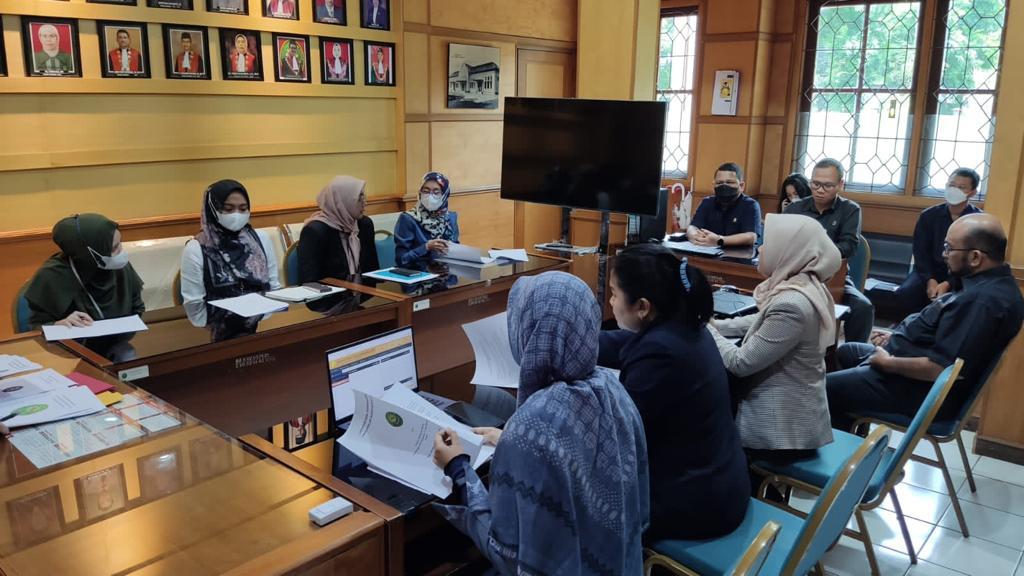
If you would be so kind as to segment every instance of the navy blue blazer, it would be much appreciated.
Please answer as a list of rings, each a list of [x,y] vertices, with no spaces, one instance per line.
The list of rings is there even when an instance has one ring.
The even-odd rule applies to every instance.
[[[415,219],[406,213],[402,213],[399,217],[394,230],[394,238],[396,246],[395,258],[398,267],[407,267],[419,260],[427,258],[433,260],[433,256],[426,248],[426,242],[433,238]],[[459,230],[457,220],[457,214],[452,211],[447,212],[452,231],[452,241],[459,243]],[[380,263],[385,266],[391,266],[391,263]]]
[[[750,496],[750,484],[745,457],[732,416],[727,373],[713,338],[705,327],[692,328],[671,320],[652,325],[638,334],[622,330],[604,331],[600,334],[599,365],[620,369],[620,380],[638,407],[645,427],[650,469],[651,525],[646,537],[698,539],[721,536],[734,530],[743,519]]]

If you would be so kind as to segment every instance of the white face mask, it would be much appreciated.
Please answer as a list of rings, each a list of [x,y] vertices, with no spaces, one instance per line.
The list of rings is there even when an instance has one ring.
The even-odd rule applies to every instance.
[[[944,193],[946,202],[951,205],[957,205],[961,204],[967,200],[967,195],[961,189],[951,186],[947,186]]]
[[[129,258],[127,252],[123,249],[117,254],[109,256],[103,256],[101,255],[90,247],[89,250],[97,261],[97,266],[104,270],[119,270],[125,267],[129,262]]]
[[[223,213],[218,212],[218,221],[221,226],[233,232],[238,232],[248,224],[250,215],[248,211],[243,212]]]
[[[427,210],[432,212],[438,210],[442,206],[443,202],[443,196],[435,196],[427,194],[421,194],[421,203]]]

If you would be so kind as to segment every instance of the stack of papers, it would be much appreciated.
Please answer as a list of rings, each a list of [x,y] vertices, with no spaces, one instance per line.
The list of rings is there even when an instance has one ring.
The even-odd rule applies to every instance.
[[[417,490],[444,498],[451,494],[451,481],[433,461],[433,444],[437,431],[450,427],[459,437],[464,451],[469,457],[475,469],[492,457],[495,447],[483,445],[483,437],[473,433],[471,429],[459,423],[413,391],[401,386],[394,386],[378,397],[357,389],[353,391],[355,398],[355,412],[349,429],[337,442],[367,462],[370,470]]]
[[[41,366],[21,356],[2,354],[0,357],[0,378],[9,376],[23,372],[40,369]]]
[[[497,259],[503,259],[515,261],[528,262],[529,258],[525,249],[493,249],[489,251],[489,257]]]
[[[274,299],[289,302],[305,302],[310,301],[341,292],[346,290],[343,288],[326,285],[321,285],[330,290],[322,292],[312,288],[303,285],[301,286],[292,286],[273,291],[266,292],[265,296]]]
[[[718,257],[723,255],[724,251],[718,247],[700,246],[688,241],[676,242],[665,240],[661,245],[673,250],[677,250],[689,253],[714,257]]]
[[[251,317],[260,316],[288,309],[288,304],[267,298],[257,293],[249,293],[244,295],[236,297],[210,301],[209,304],[229,311],[237,315],[245,317]]]
[[[483,255],[481,250],[473,247],[455,243],[449,243],[447,253],[443,256],[436,258],[439,261],[467,265],[478,266],[482,266],[494,263],[496,258]]]
[[[42,327],[46,340],[51,341],[96,337],[126,333],[131,333],[148,330],[146,326],[137,314],[125,317],[102,320],[94,320],[91,325],[83,327],[70,327],[59,325],[50,325]]]
[[[476,364],[475,371],[470,383],[479,385],[518,389],[520,369],[512,354],[507,326],[507,313],[503,313],[479,320],[462,326],[473,348]]]
[[[407,276],[393,272],[393,267],[370,272],[366,272],[361,275],[380,280],[396,282],[402,284],[413,284],[437,278],[438,274],[423,272],[419,272],[415,275]]]
[[[899,287],[897,284],[881,280],[875,278],[867,277],[865,283],[865,291],[878,290],[893,292],[897,291]]]
[[[16,378],[6,379],[0,382],[0,421],[12,428],[56,421],[94,413],[104,409],[104,405],[87,386],[82,386],[51,369],[41,371]]]

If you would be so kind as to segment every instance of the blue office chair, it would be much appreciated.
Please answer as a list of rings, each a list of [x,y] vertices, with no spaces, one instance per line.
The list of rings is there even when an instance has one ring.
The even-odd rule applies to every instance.
[[[734,532],[724,537],[704,540],[662,540],[652,543],[648,552],[647,567],[657,562],[667,566],[666,559],[688,570],[705,576],[729,574],[738,557],[764,523],[771,521],[778,523],[781,527],[777,540],[760,572],[764,575],[787,575],[804,574],[813,568],[823,575],[820,560],[830,547],[843,533],[845,526],[862,498],[883,457],[891,432],[886,426],[878,426],[836,470],[806,519],[759,500],[751,500],[744,521]]]
[[[769,521],[763,527],[733,567],[728,572],[729,576],[757,576],[765,563],[776,541],[781,527],[777,522]],[[644,569],[644,576],[651,576],[654,567],[664,568],[671,572],[687,576],[693,576],[692,571],[670,559],[664,556],[652,553],[646,549]]]
[[[24,295],[30,282],[26,282],[18,291],[15,298],[12,313],[13,325],[15,333],[20,333],[32,331],[29,325],[29,320],[31,313],[28,302]]]
[[[386,268],[396,266],[395,253],[395,243],[391,232],[383,230],[376,230],[374,234],[375,236],[375,244],[377,252],[379,265],[382,268]]]
[[[859,242],[856,250],[852,256],[848,259],[848,273],[858,290],[863,292],[866,281],[871,260],[871,249],[867,240],[863,235],[859,235]]]
[[[284,259],[284,286],[290,286],[296,284],[299,278],[299,269],[297,249],[300,241],[296,241],[287,247]]]
[[[848,531],[850,535],[860,540],[864,543],[872,573],[877,575],[879,571],[871,541],[862,512],[881,506],[887,495],[891,497],[912,564],[917,564],[916,553],[894,488],[902,479],[904,466],[918,443],[924,435],[959,375],[963,365],[963,359],[957,359],[954,364],[944,369],[936,379],[918,411],[908,426],[902,440],[895,449],[886,448],[879,469],[871,479],[860,503],[855,512],[859,532]],[[755,471],[767,476],[762,485],[762,495],[768,484],[782,484],[800,488],[818,494],[829,480],[861,445],[861,438],[845,431],[833,430],[833,442],[817,450],[816,456],[784,464],[755,460],[751,464]]]

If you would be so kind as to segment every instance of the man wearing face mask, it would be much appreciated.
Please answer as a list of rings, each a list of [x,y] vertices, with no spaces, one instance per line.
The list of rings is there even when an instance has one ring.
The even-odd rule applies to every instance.
[[[101,215],[87,213],[61,219],[53,228],[53,241],[62,250],[48,259],[40,268],[26,287],[24,294],[30,310],[29,326],[34,329],[44,324],[55,324],[78,327],[91,325],[94,320],[140,314],[145,310],[141,295],[143,282],[129,263],[128,256],[121,246],[121,235],[116,223]]]
[[[278,278],[277,259],[270,239],[265,233],[256,230],[249,224],[250,206],[248,193],[242,184],[233,180],[221,180],[209,186],[204,194],[201,216],[201,231],[186,243],[182,254],[181,269],[181,294],[190,320],[197,326],[207,326],[209,313],[216,317],[209,319],[211,326],[223,325],[218,315],[228,314],[223,309],[209,307],[209,301],[239,296],[249,293],[275,290],[282,287]]]
[[[871,337],[871,344],[846,343],[837,350],[837,360],[843,370],[827,375],[826,383],[833,428],[849,430],[857,415],[866,412],[900,414],[912,417],[942,370],[960,357],[964,360],[963,369],[935,418],[943,421],[956,416],[976,383],[1001,355],[1024,321],[1024,301],[1008,266],[1005,262],[1006,236],[999,221],[992,215],[980,213],[962,216],[950,225],[943,244],[943,253],[950,276],[958,280],[953,290],[939,296],[918,313],[909,315],[890,333],[875,332]]]
[[[742,168],[737,164],[730,162],[718,166],[714,178],[714,195],[706,198],[701,202],[687,230],[687,239],[695,244],[706,246],[752,246],[760,243],[761,233],[761,220],[759,203],[744,194],[745,186]]]
[[[976,195],[980,179],[978,173],[969,168],[957,168],[950,177],[945,190],[945,203],[925,209],[920,215],[914,230],[913,243],[914,267],[896,293],[907,313],[918,312],[931,301],[953,289],[951,278],[943,257],[943,243],[947,232],[954,221],[961,217],[982,211],[968,202]]]

